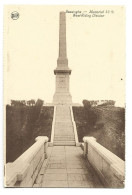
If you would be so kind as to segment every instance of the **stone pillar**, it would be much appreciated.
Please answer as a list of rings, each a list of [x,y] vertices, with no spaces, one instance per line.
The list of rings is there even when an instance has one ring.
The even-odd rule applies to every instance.
[[[60,19],[59,23],[60,21],[59,28],[59,56],[57,62],[57,67],[60,68],[58,67],[63,68],[61,67],[65,68],[68,68],[68,61],[67,56],[66,41],[66,16],[65,12],[60,12]]]
[[[57,62],[57,67],[54,71],[54,73],[56,76],[56,88],[55,93],[53,99],[53,103],[56,104],[71,104],[72,102],[72,98],[69,91],[69,76],[71,73],[71,71],[68,66],[67,52],[66,47],[66,13],[64,12],[60,12],[60,16],[59,35],[59,56]]]
[[[65,12],[60,12],[60,21],[59,36],[59,57],[61,57],[66,58],[67,54],[66,53],[66,17]]]

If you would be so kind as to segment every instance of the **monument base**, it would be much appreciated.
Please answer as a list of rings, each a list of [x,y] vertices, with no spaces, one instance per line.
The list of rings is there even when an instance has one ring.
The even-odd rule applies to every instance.
[[[53,104],[72,104],[72,96],[68,93],[55,93],[53,97]]]

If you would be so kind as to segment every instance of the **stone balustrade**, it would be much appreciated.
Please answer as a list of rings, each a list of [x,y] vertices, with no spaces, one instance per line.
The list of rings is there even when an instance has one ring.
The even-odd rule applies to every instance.
[[[43,162],[47,157],[47,151],[48,137],[42,136],[38,136],[35,140],[36,142],[18,158],[12,163],[8,163],[6,164],[5,175],[5,179],[6,187],[32,187],[37,176],[43,163]]]
[[[84,144],[84,155],[97,173],[103,183],[106,187],[115,188],[122,188],[124,187],[125,169],[125,162],[114,154],[98,143],[97,143],[95,138],[93,137],[85,137],[83,138]]]

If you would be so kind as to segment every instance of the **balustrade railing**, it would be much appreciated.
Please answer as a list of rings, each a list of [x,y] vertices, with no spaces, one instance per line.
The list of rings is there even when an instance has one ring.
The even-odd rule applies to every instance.
[[[115,188],[122,188],[124,187],[125,171],[125,162],[117,156],[98,143],[97,143],[95,138],[93,137],[85,137],[83,138],[84,144],[84,155],[95,170],[102,181],[106,187]]]
[[[48,137],[42,136],[38,136],[35,140],[36,142],[18,158],[12,163],[7,163],[5,169],[5,181],[6,187],[32,187],[37,176],[45,159],[47,158],[47,157]]]

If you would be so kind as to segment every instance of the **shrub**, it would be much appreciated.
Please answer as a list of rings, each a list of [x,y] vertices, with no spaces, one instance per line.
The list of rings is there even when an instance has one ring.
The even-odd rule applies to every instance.
[[[91,107],[90,101],[86,100],[83,100],[83,102],[84,108],[88,109],[92,108]]]
[[[38,107],[42,107],[43,105],[43,100],[39,99],[36,101],[36,102],[35,106]]]
[[[83,103],[85,112],[85,116],[88,126],[92,126],[95,125],[97,118],[96,113],[95,115],[94,111],[91,106],[90,102],[87,100],[83,100]]]
[[[115,105],[115,101],[113,100],[107,100],[107,101],[103,103],[100,105],[98,106],[114,106]]]

